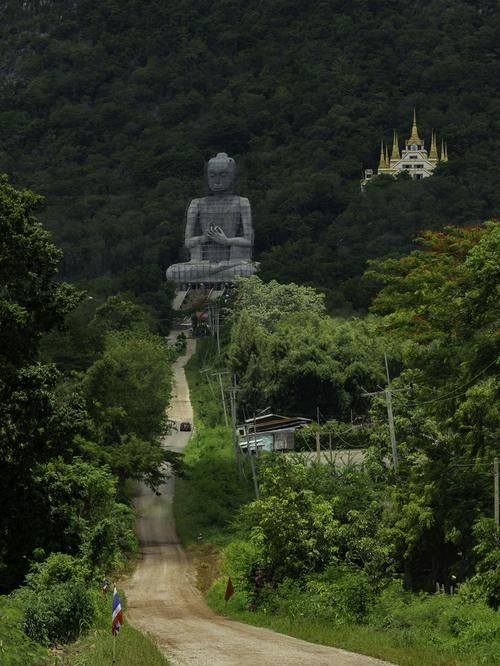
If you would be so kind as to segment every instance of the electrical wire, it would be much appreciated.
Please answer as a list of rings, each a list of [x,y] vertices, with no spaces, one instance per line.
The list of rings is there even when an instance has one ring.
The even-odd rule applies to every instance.
[[[420,402],[406,403],[406,407],[415,407],[423,405],[428,404],[449,400],[464,394],[467,392],[467,388],[466,390],[461,390],[458,392],[455,390],[443,395],[433,399],[425,401]],[[497,363],[499,359],[497,358],[477,374],[464,384],[464,386],[468,386],[484,373],[491,367]],[[492,376],[496,378],[500,375],[497,374]]]

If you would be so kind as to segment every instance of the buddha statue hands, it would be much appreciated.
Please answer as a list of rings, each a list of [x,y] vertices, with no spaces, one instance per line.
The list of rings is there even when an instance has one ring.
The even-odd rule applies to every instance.
[[[206,234],[209,239],[213,241],[222,245],[230,245],[230,239],[226,235],[221,227],[219,226],[210,225],[209,229],[208,229]]]

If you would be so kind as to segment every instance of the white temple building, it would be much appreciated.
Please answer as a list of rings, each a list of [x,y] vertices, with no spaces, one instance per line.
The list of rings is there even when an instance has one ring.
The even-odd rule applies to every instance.
[[[381,141],[380,158],[377,172],[367,168],[360,186],[363,191],[369,181],[379,175],[384,174],[395,176],[405,170],[413,179],[417,180],[431,176],[438,162],[448,162],[447,144],[442,141],[440,155],[438,154],[436,133],[432,131],[430,151],[426,151],[424,142],[419,136],[416,121],[416,112],[414,112],[411,135],[406,141],[404,148],[400,150],[397,132],[394,129],[392,149],[389,157],[389,146]]]

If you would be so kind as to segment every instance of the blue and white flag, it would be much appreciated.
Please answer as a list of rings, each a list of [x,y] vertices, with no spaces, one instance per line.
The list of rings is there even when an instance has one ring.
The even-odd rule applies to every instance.
[[[116,587],[114,589],[112,603],[112,634],[116,635],[120,632],[120,628],[123,624],[123,616],[121,604],[119,596]]]

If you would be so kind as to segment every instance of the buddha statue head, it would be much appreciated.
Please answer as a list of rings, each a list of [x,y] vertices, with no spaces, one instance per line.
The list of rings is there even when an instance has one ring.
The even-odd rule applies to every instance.
[[[207,173],[208,185],[210,189],[214,194],[228,192],[231,188],[233,184],[236,172],[236,165],[234,160],[225,153],[218,153],[215,157],[211,158],[208,163]]]

